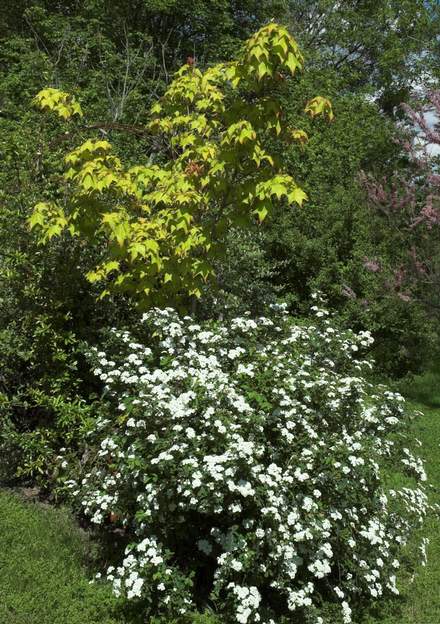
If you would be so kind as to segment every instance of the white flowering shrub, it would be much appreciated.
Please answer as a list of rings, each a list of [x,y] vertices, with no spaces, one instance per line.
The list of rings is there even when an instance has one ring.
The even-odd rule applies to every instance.
[[[280,309],[270,318],[236,318],[227,325],[211,322],[200,325],[170,309],[151,311],[143,316],[142,341],[126,332],[114,330],[108,351],[92,351],[95,372],[105,384],[113,416],[97,420],[88,442],[97,452],[90,454],[82,475],[67,484],[93,523],[107,527],[118,526],[131,540],[119,565],[106,571],[116,593],[144,604],[145,611],[180,617],[204,603],[221,612],[222,622],[279,624],[294,621],[323,622],[320,606],[323,601],[339,603],[339,621],[350,622],[352,607],[364,596],[375,598],[389,592],[397,593],[396,580],[400,552],[412,529],[421,523],[429,507],[422,482],[426,479],[422,464],[405,446],[406,419],[402,396],[365,381],[371,364],[358,354],[373,341],[368,333],[339,332],[324,311],[315,306],[316,322],[310,326],[299,326]],[[391,466],[409,475],[404,488],[386,488],[382,474]]]

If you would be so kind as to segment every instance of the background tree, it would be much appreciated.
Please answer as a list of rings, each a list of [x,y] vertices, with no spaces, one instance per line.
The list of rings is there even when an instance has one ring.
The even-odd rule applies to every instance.
[[[366,260],[366,268],[381,276],[383,292],[386,296],[399,299],[408,307],[423,307],[431,321],[438,323],[440,307],[438,294],[440,282],[439,230],[440,220],[440,191],[439,158],[440,134],[438,129],[440,110],[440,92],[432,92],[428,96],[424,105],[415,109],[407,105],[403,107],[411,124],[401,144],[409,162],[404,171],[395,171],[392,175],[375,178],[371,175],[362,177],[376,221],[387,223],[386,231],[383,227],[378,230],[390,233],[386,240],[381,240],[379,245],[394,245],[399,252],[391,263],[379,253]]]
[[[288,17],[309,62],[316,70],[332,74],[333,78],[345,91],[369,93],[375,97],[385,112],[392,113],[401,102],[408,99],[414,84],[435,75],[439,67],[438,47],[440,23],[440,8],[436,0],[427,1],[419,0],[380,0],[376,2],[365,0],[350,0],[346,2],[288,0]]]

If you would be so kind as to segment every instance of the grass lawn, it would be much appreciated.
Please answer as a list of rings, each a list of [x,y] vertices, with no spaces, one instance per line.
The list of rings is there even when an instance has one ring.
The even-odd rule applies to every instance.
[[[89,585],[90,574],[83,565],[90,545],[84,535],[75,525],[72,518],[65,510],[50,508],[34,502],[22,500],[19,496],[0,490],[0,624],[120,624],[124,621],[113,616],[114,600],[108,587]]]
[[[374,614],[369,613],[361,620],[361,624],[440,624],[440,516],[433,513],[428,519],[421,534],[431,539],[428,549],[428,562],[426,567],[417,567],[413,580],[411,581],[412,574],[408,572],[398,585],[401,592],[401,598],[385,603],[380,610]],[[431,502],[440,504],[440,375],[433,373],[429,373],[416,379],[407,389],[401,387],[400,391],[405,394],[413,406],[425,414],[414,424],[414,436],[423,443],[422,451],[417,451],[425,458],[429,484],[433,484],[430,493]]]
[[[102,585],[89,585],[89,579],[92,574],[85,566],[91,544],[66,510],[50,508],[34,502],[24,500],[16,495],[0,490],[0,624],[124,624],[133,621],[116,614],[116,605],[109,588]],[[430,538],[428,566],[416,569],[413,581],[411,570],[406,572],[399,585],[401,598],[383,602],[380,608],[362,615],[355,624],[440,624],[440,517],[432,514],[420,535]],[[440,380],[437,375],[427,375],[414,381],[408,397],[415,408],[425,413],[414,425],[414,436],[423,442],[422,454],[426,460],[429,483],[436,484],[431,490],[431,502],[440,504]],[[213,624],[219,621],[206,615],[194,618],[194,624]]]

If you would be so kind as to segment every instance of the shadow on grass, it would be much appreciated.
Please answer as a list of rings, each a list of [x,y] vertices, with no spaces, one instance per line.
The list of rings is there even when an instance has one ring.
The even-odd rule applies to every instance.
[[[410,378],[407,378],[399,383],[398,389],[407,399],[426,406],[433,409],[440,409],[440,364],[437,364],[433,370],[425,372],[424,374]]]
[[[407,598],[399,596],[379,603],[377,603],[367,609],[363,608],[359,608],[353,611],[354,621],[358,624],[380,624],[383,622],[404,622],[405,607],[407,606],[408,602]]]

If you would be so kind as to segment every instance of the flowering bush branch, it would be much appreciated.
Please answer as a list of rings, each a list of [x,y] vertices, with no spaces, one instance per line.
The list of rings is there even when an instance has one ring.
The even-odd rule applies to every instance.
[[[427,511],[423,464],[404,446],[406,423],[402,397],[382,387],[374,387],[364,380],[372,363],[359,357],[359,351],[372,343],[370,333],[339,332],[323,309],[315,305],[316,323],[299,327],[279,307],[271,318],[238,317],[226,325],[211,322],[200,325],[170,309],[154,309],[143,316],[142,341],[123,331],[113,330],[108,351],[92,351],[96,374],[103,380],[114,416],[98,419],[88,439],[96,453],[91,453],[83,473],[66,484],[94,524],[105,527],[117,525],[132,539],[119,565],[106,570],[117,594],[142,602],[147,610],[180,617],[204,601],[223,611],[223,622],[275,624],[292,613],[312,622],[323,622],[319,609],[323,598],[340,604],[340,618],[350,623],[352,607],[361,596],[376,598],[388,592],[397,593],[396,580],[400,551],[412,529],[420,524]],[[399,490],[385,488],[381,471],[390,462],[408,475],[407,484]]]

